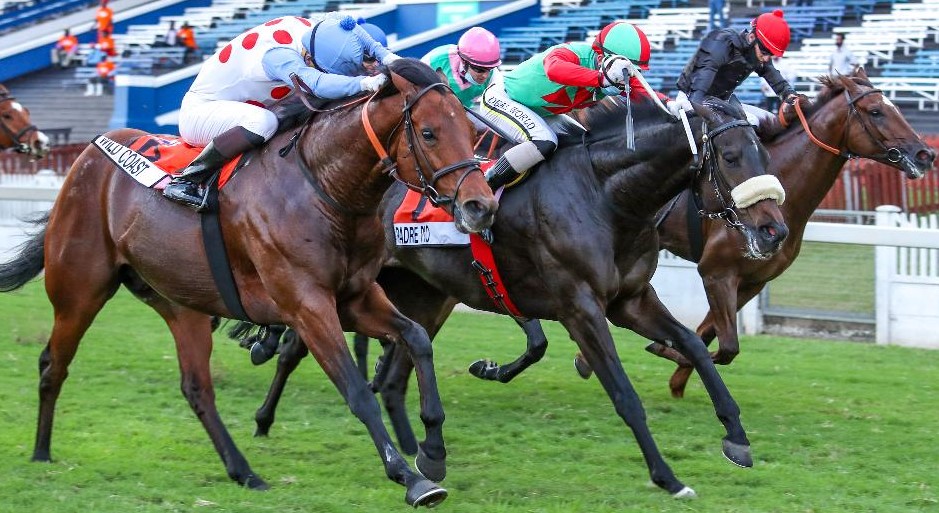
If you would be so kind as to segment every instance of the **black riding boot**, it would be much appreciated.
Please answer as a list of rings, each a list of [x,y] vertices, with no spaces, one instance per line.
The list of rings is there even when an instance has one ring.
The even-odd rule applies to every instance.
[[[242,127],[237,126],[215,137],[182,173],[174,178],[168,183],[163,192],[164,197],[198,210],[202,210],[205,199],[205,190],[201,184],[231,159],[244,152],[261,145],[265,141],[262,137]]]
[[[487,170],[485,177],[492,190],[495,191],[500,187],[512,182],[518,178],[522,173],[513,168],[506,158],[503,156],[498,159],[494,165]]]

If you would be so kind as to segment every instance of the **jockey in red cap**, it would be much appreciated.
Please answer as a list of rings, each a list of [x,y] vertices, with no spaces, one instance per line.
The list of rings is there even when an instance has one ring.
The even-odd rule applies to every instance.
[[[705,96],[712,96],[728,101],[736,88],[753,72],[764,78],[780,98],[790,104],[798,97],[805,97],[796,92],[773,65],[772,56],[781,57],[790,43],[790,30],[781,10],[776,10],[770,13],[764,13],[753,20],[750,29],[738,33],[731,29],[717,29],[706,35],[695,54],[687,64],[677,82],[677,88],[693,102],[701,102]]]

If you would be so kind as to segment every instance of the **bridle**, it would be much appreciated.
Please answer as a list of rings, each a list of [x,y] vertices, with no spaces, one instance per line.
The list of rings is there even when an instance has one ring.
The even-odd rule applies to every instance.
[[[821,148],[845,159],[860,158],[866,158],[879,161],[886,161],[897,165],[903,158],[903,152],[897,147],[887,147],[881,140],[874,136],[870,128],[858,111],[856,103],[866,96],[871,94],[878,93],[882,94],[882,90],[876,89],[871,89],[862,93],[853,99],[845,88],[844,94],[849,110],[848,121],[853,117],[857,118],[858,122],[872,141],[884,151],[880,154],[866,155],[855,154],[845,149],[838,149],[822,142],[812,133],[801,107],[801,102],[797,99],[794,106],[799,119],[806,133],[811,141]],[[845,148],[851,123],[846,122],[840,146]]]
[[[0,116],[0,129],[11,141],[11,147],[14,147],[15,151],[23,153],[29,153],[30,149],[30,145],[22,140],[24,136],[28,135],[31,132],[38,132],[38,128],[34,124],[29,124],[15,133]],[[15,102],[15,97],[9,95],[8,91],[0,91],[0,106],[6,102]]]
[[[703,157],[700,164],[693,167],[695,171],[692,189],[694,204],[698,211],[699,216],[711,219],[722,219],[731,228],[741,230],[745,227],[739,220],[735,203],[732,198],[728,200],[729,191],[733,188],[727,182],[715,160],[714,138],[732,128],[746,128],[751,126],[748,121],[739,119],[730,121],[720,125],[702,136],[703,150]],[[698,185],[699,179],[706,171],[708,182],[712,185],[715,195],[721,203],[721,209],[714,211],[710,211],[705,208]]]
[[[387,138],[389,147],[392,137],[403,124],[408,149],[415,158],[415,166],[419,183],[415,184],[401,178],[398,172],[396,161],[392,160],[375,133],[369,120],[368,111],[369,104],[376,96],[377,92],[369,97],[362,109],[361,117],[368,138],[379,157],[384,168],[383,172],[387,174],[410,189],[418,192],[427,197],[434,206],[446,206],[454,203],[459,193],[459,189],[469,174],[475,171],[481,172],[479,162],[474,158],[464,160],[432,172],[429,183],[421,169],[421,160],[429,168],[433,168],[423,148],[417,143],[410,111],[420,99],[432,89],[439,88],[443,90],[444,94],[453,92],[445,84],[438,82],[429,85],[420,90],[415,96],[407,101],[404,107],[402,120],[392,129]],[[451,173],[466,168],[458,180],[453,197],[442,195],[435,187],[436,182],[441,178]]]

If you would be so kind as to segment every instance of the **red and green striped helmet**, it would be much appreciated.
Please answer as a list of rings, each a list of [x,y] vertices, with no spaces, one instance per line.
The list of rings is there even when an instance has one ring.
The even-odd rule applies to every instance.
[[[651,53],[651,47],[645,34],[636,26],[630,23],[618,21],[610,24],[603,28],[597,36],[592,47],[599,55],[612,54],[620,55],[627,58],[643,70],[649,70],[648,64]]]

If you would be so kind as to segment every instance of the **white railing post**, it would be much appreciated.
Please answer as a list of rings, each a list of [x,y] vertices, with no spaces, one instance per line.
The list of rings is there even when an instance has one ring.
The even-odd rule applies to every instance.
[[[881,345],[890,343],[890,281],[896,272],[897,260],[897,251],[895,247],[877,245],[875,249],[875,308],[876,330],[876,343]],[[884,205],[876,208],[876,226],[881,227],[896,227],[896,218],[902,210],[898,207],[891,205]]]

